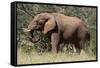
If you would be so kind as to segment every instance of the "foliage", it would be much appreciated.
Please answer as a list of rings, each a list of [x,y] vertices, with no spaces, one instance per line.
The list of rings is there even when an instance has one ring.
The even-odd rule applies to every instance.
[[[86,44],[86,50],[89,52],[87,53],[96,54],[96,22],[97,24],[96,19],[96,8],[92,7],[83,7],[73,6],[69,6],[51,5],[35,4],[17,4],[17,38],[18,48],[22,48],[26,51],[24,52],[29,52],[33,50],[39,52],[47,52],[51,50],[50,37],[46,37],[49,35],[43,35],[43,33],[41,37],[43,38],[38,42],[39,43],[34,44],[30,42],[27,38],[26,34],[23,32],[23,28],[27,28],[28,25],[33,18],[32,19],[32,15],[33,17],[38,14],[41,13],[45,12],[54,13],[62,13],[69,16],[74,16],[79,17],[79,18],[84,20],[89,27],[89,31],[91,35],[91,39],[89,43],[90,44]],[[61,47],[62,48],[64,44],[62,44]]]

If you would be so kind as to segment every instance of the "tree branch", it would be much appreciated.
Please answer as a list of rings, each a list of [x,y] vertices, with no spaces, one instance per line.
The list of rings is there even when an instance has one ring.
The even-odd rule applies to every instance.
[[[34,16],[27,11],[23,4],[21,5],[22,7],[24,12],[31,16],[33,19]]]

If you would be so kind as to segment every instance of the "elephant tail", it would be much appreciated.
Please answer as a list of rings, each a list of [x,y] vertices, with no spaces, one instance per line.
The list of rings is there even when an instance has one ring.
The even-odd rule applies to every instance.
[[[88,32],[87,31],[86,38],[89,42],[90,40],[90,33]]]

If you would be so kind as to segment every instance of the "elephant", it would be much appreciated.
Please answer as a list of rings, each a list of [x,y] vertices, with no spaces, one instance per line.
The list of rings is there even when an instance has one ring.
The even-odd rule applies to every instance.
[[[78,51],[80,54],[83,49],[84,51],[84,47],[87,40],[88,42],[90,39],[90,34],[88,30],[88,28],[85,22],[79,18],[77,17],[67,16],[63,14],[59,13],[39,13],[41,14],[37,14],[29,24],[27,28],[26,29],[27,34],[28,32],[28,36],[31,42],[36,43],[34,42],[38,42],[39,38],[35,40],[34,41],[34,37],[33,33],[35,30],[39,30],[40,31],[44,34],[48,34],[49,31],[51,34],[50,33],[51,37],[51,41],[52,51],[53,53],[57,53],[59,52],[59,48],[60,42],[61,44],[64,40],[66,43],[71,43],[69,44],[76,46],[74,47],[78,49],[77,53]]]

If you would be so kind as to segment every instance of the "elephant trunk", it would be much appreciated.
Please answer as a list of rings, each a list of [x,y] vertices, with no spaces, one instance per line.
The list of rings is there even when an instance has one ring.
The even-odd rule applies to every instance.
[[[27,33],[28,35],[29,40],[33,43],[35,43],[39,41],[40,39],[38,35],[38,37],[33,35],[33,32],[35,31],[31,31]]]
[[[32,30],[24,29],[24,32],[26,32],[29,40],[33,43],[35,43],[39,41],[40,40],[39,36],[35,36],[33,35],[34,31],[35,30]]]

